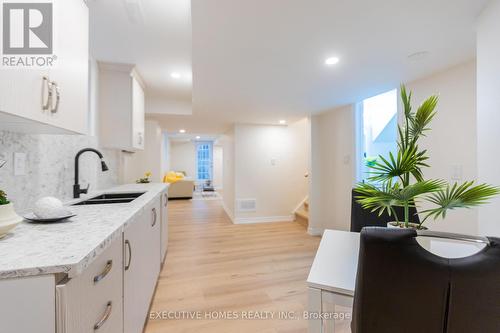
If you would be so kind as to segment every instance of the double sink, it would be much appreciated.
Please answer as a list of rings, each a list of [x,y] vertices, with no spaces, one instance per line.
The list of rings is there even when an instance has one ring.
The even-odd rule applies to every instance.
[[[132,193],[107,193],[76,203],[72,206],[86,205],[107,204],[112,204],[129,203],[133,201],[137,198],[143,195],[146,192],[136,192]]]

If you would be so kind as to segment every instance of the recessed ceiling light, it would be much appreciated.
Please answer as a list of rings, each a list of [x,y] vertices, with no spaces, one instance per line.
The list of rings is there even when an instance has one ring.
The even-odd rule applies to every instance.
[[[283,125],[286,124],[286,120],[279,120],[279,124]]]
[[[186,130],[184,129],[180,129],[179,132],[180,133],[184,134],[185,132],[186,134]]]
[[[196,139],[200,139],[201,137],[200,136],[196,136]]]
[[[325,60],[325,64],[329,66],[337,64],[340,60],[338,57],[330,57]]]
[[[181,74],[177,72],[172,72],[171,75],[172,78],[177,79],[181,78]]]

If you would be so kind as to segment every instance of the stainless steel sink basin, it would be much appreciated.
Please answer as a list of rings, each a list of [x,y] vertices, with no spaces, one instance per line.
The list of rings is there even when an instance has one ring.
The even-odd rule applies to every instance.
[[[86,200],[73,204],[73,206],[82,205],[110,204],[129,203],[133,201],[137,198],[144,194],[146,192],[136,192],[132,193],[106,193]]]

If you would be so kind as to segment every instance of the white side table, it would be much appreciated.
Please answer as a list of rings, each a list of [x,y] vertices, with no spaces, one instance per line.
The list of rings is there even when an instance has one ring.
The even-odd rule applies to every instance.
[[[357,269],[359,249],[359,233],[355,233],[342,231],[326,230],[323,235],[322,239],[307,280],[309,297],[309,311],[311,315],[318,314],[331,314],[339,311],[339,307],[349,315],[352,307]],[[326,332],[330,333],[336,331],[335,321],[329,318],[325,319],[315,317],[309,320],[309,332],[314,333]],[[345,320],[337,320],[338,325],[344,327],[349,327],[351,320],[346,318]]]

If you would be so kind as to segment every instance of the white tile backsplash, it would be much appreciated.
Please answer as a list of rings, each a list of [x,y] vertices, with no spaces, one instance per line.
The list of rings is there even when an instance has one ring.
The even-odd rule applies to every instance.
[[[74,182],[74,157],[80,149],[88,147],[96,148],[102,152],[109,167],[109,172],[101,172],[99,160],[96,154],[90,153],[83,154],[80,159],[80,184],[85,187],[89,182],[93,190],[113,187],[119,183],[120,152],[115,150],[99,149],[96,137],[77,135],[34,135],[4,131],[0,131],[0,159],[8,161],[0,170],[0,188],[6,192],[9,198],[15,205],[17,211],[29,210],[37,199],[46,196],[54,196],[64,201],[72,198],[72,186]],[[14,176],[14,153],[26,153],[25,175]]]

